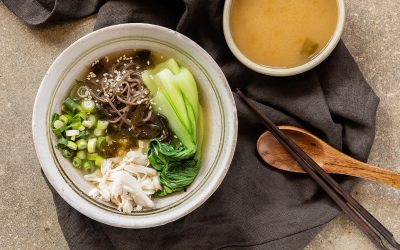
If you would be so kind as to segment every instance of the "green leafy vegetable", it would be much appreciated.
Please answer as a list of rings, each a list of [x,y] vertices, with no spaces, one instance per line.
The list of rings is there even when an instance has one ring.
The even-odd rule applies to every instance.
[[[154,139],[150,141],[148,152],[148,158],[152,166],[158,171],[163,190],[157,193],[158,196],[164,196],[174,192],[181,191],[191,184],[197,175],[199,170],[199,152],[201,147],[202,125],[202,114],[199,102],[197,86],[194,77],[188,69],[179,66],[174,59],[170,59],[165,62],[156,66],[153,70],[146,71],[142,74],[142,78],[145,84],[152,94],[152,105],[154,110],[166,117],[169,123],[169,127],[180,141],[179,145],[175,146],[163,142],[159,139]]]

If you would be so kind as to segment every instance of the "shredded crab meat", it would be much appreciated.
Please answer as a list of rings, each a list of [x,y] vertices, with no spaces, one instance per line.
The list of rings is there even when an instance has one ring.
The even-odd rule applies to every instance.
[[[119,211],[126,213],[130,213],[133,211],[139,211],[145,208],[154,208],[154,203],[151,198],[151,197],[155,192],[162,189],[156,170],[150,167],[147,157],[139,148],[139,151],[129,151],[124,158],[110,158],[104,160],[100,169],[93,173],[84,176],[85,180],[95,184],[96,188],[92,189],[89,193],[90,196],[100,201],[111,203],[117,207]]]

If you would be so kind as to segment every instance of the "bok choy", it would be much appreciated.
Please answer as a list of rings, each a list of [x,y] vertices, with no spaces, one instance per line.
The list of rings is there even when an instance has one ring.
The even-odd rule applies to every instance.
[[[148,152],[148,158],[152,166],[158,171],[163,190],[156,193],[160,196],[164,196],[174,192],[183,190],[192,183],[199,171],[199,149],[201,148],[202,128],[202,110],[199,103],[198,92],[196,82],[191,72],[187,69],[179,66],[174,59],[170,59],[156,66],[153,70],[148,70],[142,73],[142,78],[146,86],[150,91],[152,95],[151,103],[153,110],[166,117],[169,123],[169,127],[180,141],[179,145],[173,145],[164,142],[159,139],[154,139],[150,141]]]

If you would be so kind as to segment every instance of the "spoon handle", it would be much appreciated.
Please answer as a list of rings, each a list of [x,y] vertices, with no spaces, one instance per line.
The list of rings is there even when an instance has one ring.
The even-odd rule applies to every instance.
[[[374,181],[391,186],[395,188],[400,189],[400,173],[361,162],[356,161],[352,160],[347,162],[342,162],[326,163],[325,165],[329,170],[329,172],[334,173],[354,176]]]

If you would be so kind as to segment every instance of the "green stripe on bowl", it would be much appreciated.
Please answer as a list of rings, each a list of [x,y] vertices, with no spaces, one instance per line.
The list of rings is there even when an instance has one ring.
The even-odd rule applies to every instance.
[[[214,171],[215,167],[221,156],[223,143],[225,139],[225,130],[226,126],[225,121],[225,113],[222,104],[221,98],[214,82],[203,66],[193,57],[188,53],[167,42],[152,38],[131,36],[126,36],[120,38],[107,40],[92,47],[86,50],[71,63],[67,67],[60,76],[57,81],[56,86],[51,95],[51,100],[47,108],[46,124],[47,130],[46,134],[50,151],[58,170],[68,185],[80,196],[92,204],[113,213],[131,216],[141,216],[155,214],[159,213],[177,206],[190,198],[198,192],[204,185]],[[124,42],[126,41],[145,41],[158,43],[170,48],[183,55],[195,64],[202,72],[210,83],[214,91],[213,91],[218,102],[218,106],[220,110],[220,118],[222,122],[220,134],[221,138],[218,148],[216,157],[213,162],[211,167],[201,182],[193,190],[177,201],[166,206],[146,211],[139,211],[128,214],[120,212],[115,208],[111,206],[93,199],[77,187],[67,175],[61,166],[61,164],[56,156],[52,139],[51,141],[50,119],[51,115],[50,110],[53,105],[54,98],[61,84],[66,76],[73,67],[86,56],[92,52],[107,45],[118,42]]]

